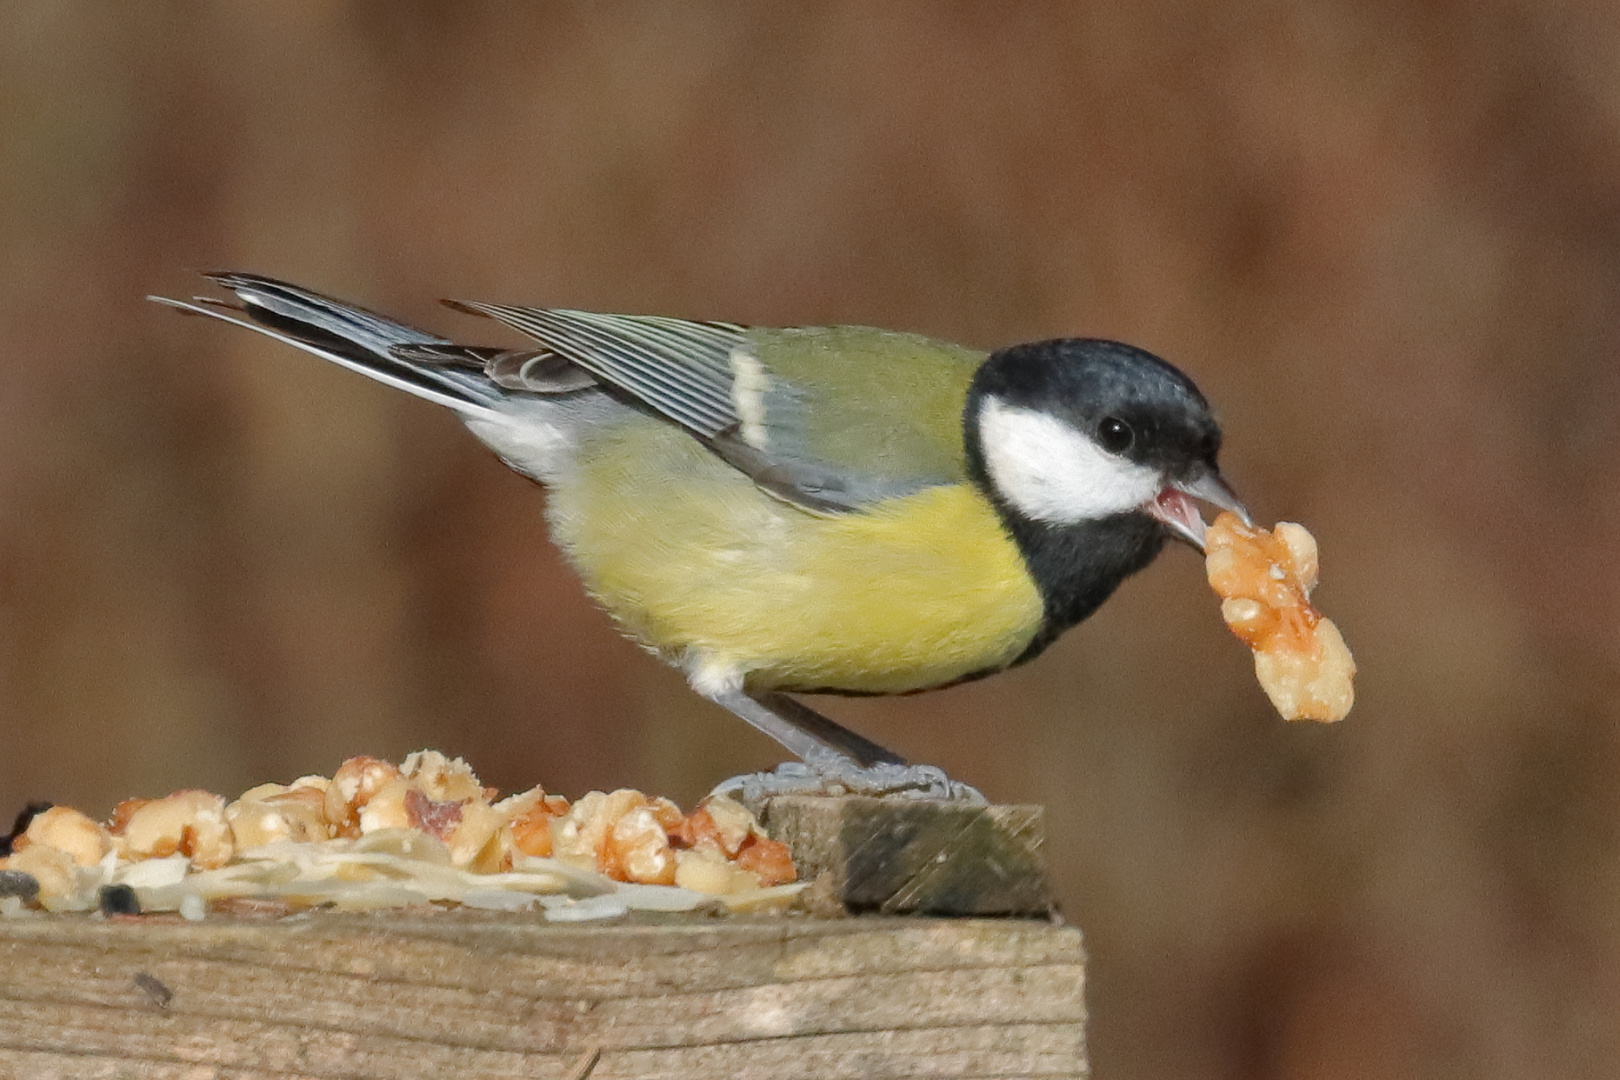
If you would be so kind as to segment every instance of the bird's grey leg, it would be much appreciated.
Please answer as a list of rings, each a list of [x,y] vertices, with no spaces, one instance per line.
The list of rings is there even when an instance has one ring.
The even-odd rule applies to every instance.
[[[984,802],[983,796],[972,787],[952,780],[935,766],[908,765],[904,759],[842,726],[783,693],[770,691],[749,693],[738,686],[696,686],[701,694],[738,716],[801,759],[781,766],[775,772],[743,775],[724,781],[713,790],[750,801],[776,794],[834,794],[901,795],[909,797]]]
[[[867,767],[881,763],[905,765],[903,758],[840,725],[784,693],[768,691],[751,694],[741,689],[724,689],[707,696],[779,743],[806,763],[817,764],[822,760],[840,760]]]

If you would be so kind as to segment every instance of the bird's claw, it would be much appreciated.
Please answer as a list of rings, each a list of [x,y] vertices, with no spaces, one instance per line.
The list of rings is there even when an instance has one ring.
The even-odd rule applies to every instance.
[[[735,776],[716,785],[711,794],[724,794],[751,806],[777,795],[817,795],[824,796],[857,795],[955,802],[967,804],[984,804],[988,801],[976,788],[950,778],[938,766],[883,763],[862,767],[846,758],[835,762],[821,763],[814,766],[803,762],[785,762],[772,771]]]

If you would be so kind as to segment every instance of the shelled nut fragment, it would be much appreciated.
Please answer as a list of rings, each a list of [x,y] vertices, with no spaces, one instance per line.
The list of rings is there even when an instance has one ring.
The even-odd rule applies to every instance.
[[[246,849],[281,840],[312,842],[330,839],[335,833],[325,814],[327,792],[320,787],[300,781],[292,785],[264,784],[249,790],[225,809],[236,849]]]
[[[112,848],[112,836],[106,828],[79,811],[63,806],[53,806],[34,816],[24,834],[15,843],[15,851],[40,843],[68,854],[78,866],[96,866]]]
[[[698,851],[717,852],[736,867],[753,875],[760,886],[768,887],[797,880],[788,846],[768,837],[753,814],[740,803],[724,795],[712,795],[702,801],[683,823],[682,837],[686,845]],[[688,873],[703,872],[695,868]]]
[[[672,884],[675,879],[675,856],[671,848],[666,825],[660,821],[649,799],[640,792],[624,789],[609,793],[591,792],[580,798],[552,826],[553,854],[560,859],[623,880],[646,884]]]
[[[377,793],[390,783],[400,778],[400,769],[391,763],[370,757],[361,756],[346,759],[334,774],[325,792],[325,815],[339,836],[351,838],[360,835],[359,813]]]
[[[1318,580],[1319,562],[1315,539],[1300,525],[1284,522],[1271,531],[1246,525],[1232,513],[1220,513],[1206,535],[1206,573],[1211,586],[1222,599],[1221,612],[1230,629],[1254,651],[1256,676],[1282,717],[1333,722],[1344,718],[1353,704],[1355,664],[1336,625],[1311,606],[1308,599]]]
[[[551,822],[569,812],[569,802],[560,796],[548,795],[538,786],[528,791],[511,796],[495,805],[495,809],[508,824],[515,848],[524,854],[539,857],[550,857],[553,853]]]
[[[122,851],[132,857],[161,857],[179,853],[189,857],[193,866],[202,869],[212,869],[227,865],[235,851],[232,833],[225,814],[225,800],[219,796],[202,790],[184,790],[160,799],[146,801],[129,813],[121,831]]]
[[[73,897],[77,890],[77,865],[72,856],[61,850],[45,844],[32,844],[22,850],[16,851],[5,860],[7,870],[30,875],[37,883],[37,896],[47,909],[56,910],[63,901]]]

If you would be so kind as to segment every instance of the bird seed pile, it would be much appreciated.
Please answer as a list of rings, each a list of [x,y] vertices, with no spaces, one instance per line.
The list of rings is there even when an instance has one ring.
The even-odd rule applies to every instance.
[[[198,789],[120,803],[105,824],[66,806],[35,813],[0,864],[0,916],[34,911],[176,912],[200,920],[211,910],[291,913],[319,906],[352,911],[432,903],[502,910],[540,909],[552,921],[610,917],[632,910],[685,911],[711,905],[738,910],[779,907],[801,888],[787,846],[768,838],[751,811],[726,796],[709,796],[688,814],[667,799],[628,790],[590,793],[573,802],[538,788],[503,798],[481,784],[465,761],[422,750],[398,765],[368,757],[350,758],[331,777],[315,776],[252,788],[233,801]]]

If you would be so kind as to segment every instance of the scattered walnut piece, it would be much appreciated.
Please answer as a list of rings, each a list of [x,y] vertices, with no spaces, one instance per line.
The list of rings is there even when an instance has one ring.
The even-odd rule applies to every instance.
[[[634,808],[613,824],[604,853],[605,871],[611,877],[637,883],[669,885],[674,883],[676,860],[666,830],[648,805]]]
[[[710,847],[721,852],[729,858],[735,857],[745,841],[757,828],[757,823],[751,813],[737,801],[725,795],[711,795],[703,800],[686,819],[680,835],[686,846],[696,848]]]
[[[677,838],[682,847],[719,856],[721,860],[751,875],[750,884],[759,888],[795,882],[797,875],[787,846],[769,839],[751,812],[736,800],[724,795],[711,795],[703,800],[683,821]],[[696,861],[684,871],[690,877],[723,885],[726,879],[705,862]],[[691,885],[699,891],[711,891]]]
[[[679,833],[685,820],[685,816],[677,804],[665,797],[660,796],[648,799],[648,806],[653,815],[670,835],[672,842]]]
[[[568,813],[551,823],[552,856],[585,869],[596,869],[599,851],[604,846],[607,831],[610,827],[608,793],[592,790],[574,802]]]
[[[465,802],[476,799],[487,799],[490,793],[486,792],[468,764],[460,757],[452,759],[437,751],[424,750],[412,753],[407,757],[400,770],[404,776],[415,781],[415,785],[423,794],[436,801]]]
[[[26,873],[33,877],[39,886],[39,902],[49,910],[55,910],[59,902],[71,897],[76,891],[78,878],[76,860],[67,852],[45,843],[33,843],[5,859],[5,869]]]
[[[78,866],[96,866],[112,848],[112,836],[106,828],[81,812],[64,806],[53,806],[32,817],[24,834],[15,843],[15,850],[21,850],[25,845],[42,844],[52,847],[69,855]]]
[[[676,851],[677,864],[673,884],[694,891],[716,896],[757,888],[757,880],[753,874],[730,863],[717,848],[707,846]]]
[[[734,864],[739,868],[752,873],[762,888],[791,883],[797,880],[797,872],[786,844],[768,838],[759,832],[754,832],[740,847]]]
[[[443,838],[449,847],[452,865],[462,867],[470,866],[492,842],[503,824],[500,816],[489,803],[481,797],[460,804],[460,817],[448,835]]]
[[[384,788],[401,777],[401,770],[391,763],[370,757],[361,756],[348,759],[342,763],[326,787],[324,798],[326,819],[335,829],[338,835],[351,838],[361,835],[360,814],[363,808]]]
[[[481,858],[505,822],[486,799],[488,793],[462,759],[448,759],[438,752],[425,751],[410,755],[402,769],[369,796],[358,812],[358,832],[368,836],[386,829],[407,829],[421,831],[445,842],[453,865],[464,868]],[[499,849],[483,862],[510,862]],[[386,774],[372,767],[367,773],[380,779]]]
[[[251,789],[225,809],[236,849],[252,848],[280,840],[315,842],[330,839],[335,831],[325,816],[325,790],[303,782],[310,778],[304,778],[293,785],[264,784]]]
[[[1319,565],[1316,543],[1307,530],[1293,523],[1279,523],[1274,531],[1244,525],[1236,515],[1224,511],[1208,529],[1206,540],[1206,573],[1212,588],[1222,598],[1221,613],[1232,631],[1254,651],[1257,680],[1285,720],[1310,719],[1327,722],[1343,719],[1353,705],[1354,662],[1336,626],[1308,603],[1317,581]]]
[[[121,835],[133,813],[154,800],[147,798],[131,798],[120,802],[114,807],[108,822],[109,829],[115,835]]]
[[[290,833],[289,838],[297,841],[308,842],[330,839],[335,835],[335,829],[325,816],[325,790],[306,785],[299,781],[290,786],[288,790],[267,796],[264,801],[278,810],[288,822]]]
[[[226,818],[232,832],[233,842],[239,850],[250,849],[281,840],[290,838],[290,829],[284,817],[274,808],[260,801],[243,798],[226,806]]]
[[[552,844],[555,857],[620,880],[649,884],[672,884],[676,867],[668,829],[651,800],[638,791],[621,789],[611,793],[589,792],[571,806],[566,814],[552,822]]]
[[[561,796],[548,795],[538,786],[529,791],[511,796],[495,805],[495,809],[508,823],[515,847],[524,854],[540,857],[550,857],[553,853],[551,822],[569,812],[569,802]]]
[[[407,826],[431,834],[446,842],[460,824],[463,816],[463,803],[452,800],[436,800],[423,793],[408,780],[402,780],[403,792],[401,803],[405,813]]]
[[[412,827],[411,816],[406,801],[409,794],[421,795],[400,775],[382,785],[358,808],[356,834],[362,836],[388,829],[407,829]]]
[[[129,815],[121,833],[123,852],[134,858],[162,857],[178,853],[186,855],[198,869],[213,869],[226,865],[234,853],[231,829],[225,814],[225,802],[220,796],[200,790],[185,790],[144,804]]]

